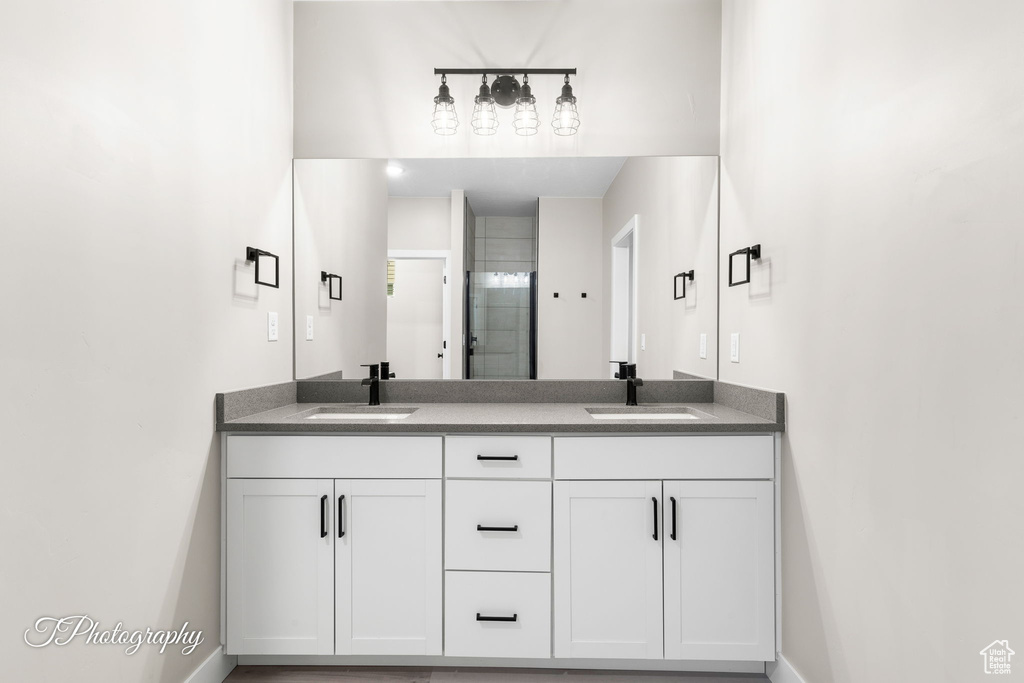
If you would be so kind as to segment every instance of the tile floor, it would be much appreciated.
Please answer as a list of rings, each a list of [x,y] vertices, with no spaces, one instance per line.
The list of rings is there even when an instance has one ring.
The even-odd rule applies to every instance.
[[[695,674],[648,672],[583,671],[575,670],[422,668],[336,667],[304,666],[239,666],[225,679],[225,683],[416,683],[764,683],[769,680],[763,674]]]

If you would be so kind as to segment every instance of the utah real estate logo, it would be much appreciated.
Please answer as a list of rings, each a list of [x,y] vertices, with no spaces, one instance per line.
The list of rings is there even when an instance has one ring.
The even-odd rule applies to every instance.
[[[1015,653],[1009,646],[1007,640],[995,640],[980,652],[983,658],[985,674],[1011,674],[1011,658]]]

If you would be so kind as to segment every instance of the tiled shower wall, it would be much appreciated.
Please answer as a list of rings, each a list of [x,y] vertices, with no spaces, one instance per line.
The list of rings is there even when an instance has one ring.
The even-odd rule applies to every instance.
[[[536,270],[536,235],[535,222],[532,217],[477,217],[475,237],[475,270],[496,272],[530,272]]]
[[[477,217],[475,223],[474,261],[471,268],[473,281],[470,319],[472,334],[476,339],[473,345],[474,353],[471,359],[471,377],[485,379],[529,379],[530,290],[529,273],[536,270],[537,241],[535,219],[528,217]]]

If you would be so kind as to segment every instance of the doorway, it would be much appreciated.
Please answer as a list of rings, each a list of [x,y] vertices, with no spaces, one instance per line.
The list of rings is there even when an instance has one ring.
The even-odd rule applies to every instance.
[[[432,251],[388,250],[387,355],[393,372],[401,379],[447,379],[451,377],[448,335],[450,324],[448,274],[449,252]]]
[[[504,215],[475,216],[466,225],[466,243],[474,246],[468,252],[466,263],[466,379],[536,379],[537,220],[535,211],[534,216]]]
[[[638,215],[634,215],[618,233],[611,239],[611,327],[610,360],[637,363],[637,308],[638,244]],[[610,376],[614,376],[616,368],[610,365]]]

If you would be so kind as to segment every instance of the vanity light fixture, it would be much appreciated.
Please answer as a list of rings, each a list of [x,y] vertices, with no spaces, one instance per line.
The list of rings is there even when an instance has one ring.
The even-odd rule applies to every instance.
[[[674,293],[673,300],[686,299],[686,281],[688,280],[692,283],[694,279],[694,269],[689,271],[679,273],[674,276],[673,281]],[[679,286],[680,280],[682,283],[682,287]]]
[[[325,271],[321,271],[320,276],[321,283],[327,283],[328,289],[329,299],[341,301],[342,299],[342,280],[341,276],[331,273]],[[335,280],[337,283],[337,296],[335,296]]]
[[[751,280],[751,259],[760,260],[761,256],[761,245],[757,244],[733,252],[729,254],[728,270],[728,286],[731,287],[749,283]],[[733,278],[733,262],[735,256],[745,255],[746,273],[744,279],[736,281]]]
[[[246,247],[246,262],[255,262],[255,280],[256,284],[275,288],[279,288],[279,259],[277,255],[266,251],[251,247]],[[273,281],[265,280],[261,280],[261,268],[260,264],[264,257],[273,259],[273,264],[274,276]]]
[[[496,106],[504,108],[515,107],[513,118],[513,128],[518,135],[527,136],[535,135],[539,129],[539,118],[536,107],[536,97],[532,95],[528,79],[529,74],[564,75],[564,82],[561,93],[556,102],[552,125],[556,135],[569,136],[576,134],[580,124],[576,102],[569,79],[578,72],[575,68],[563,69],[502,69],[498,68],[480,69],[443,69],[435,68],[434,73],[442,78],[438,94],[434,99],[435,108],[432,123],[435,132],[442,135],[450,135],[456,133],[457,121],[454,100],[446,83],[447,75],[481,74],[482,80],[478,95],[474,99],[473,115],[471,120],[474,132],[479,135],[492,135],[496,133],[498,124]],[[524,74],[522,87],[516,78],[516,74]],[[488,86],[488,74],[496,75],[495,80]]]
[[[566,73],[561,95],[557,99],[552,124],[556,135],[565,136],[576,134],[580,123],[576,105],[577,99],[573,94],[568,75]]]
[[[451,97],[449,88],[446,84],[446,75],[442,74],[438,95],[434,99],[435,107],[432,122],[434,132],[440,135],[451,135],[455,133],[458,125],[458,119],[454,104],[454,98]]]
[[[513,118],[513,126],[517,134],[523,136],[535,135],[538,131],[540,122],[536,107],[536,99],[532,94],[528,79],[528,74],[524,74],[523,84],[516,102],[515,111]]]
[[[487,75],[483,74],[479,94],[474,98],[475,103],[471,122],[474,132],[478,135],[494,135],[497,131],[498,121],[495,106],[495,100],[487,83]]]

